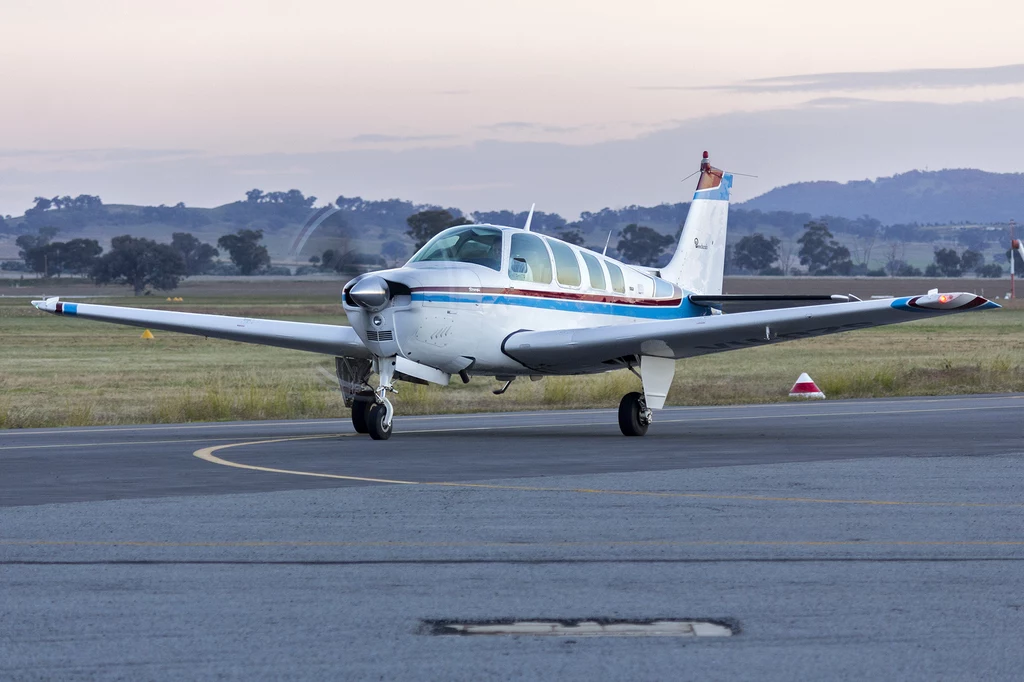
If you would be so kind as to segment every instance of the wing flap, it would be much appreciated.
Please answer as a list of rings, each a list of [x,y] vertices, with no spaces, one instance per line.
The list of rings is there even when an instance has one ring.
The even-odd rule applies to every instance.
[[[343,357],[369,358],[371,355],[353,329],[348,326],[262,319],[79,303],[62,302],[55,298],[31,302],[37,309],[55,314],[146,328],[319,353]]]
[[[623,358],[647,355],[677,359],[908,321],[930,316],[1000,307],[982,297],[966,293],[928,295],[885,300],[863,301],[684,318],[673,320],[579,329],[516,332],[505,340],[502,351],[531,370],[559,373],[598,371]]]

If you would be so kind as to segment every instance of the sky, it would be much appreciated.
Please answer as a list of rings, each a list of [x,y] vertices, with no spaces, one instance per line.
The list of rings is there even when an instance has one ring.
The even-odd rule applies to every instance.
[[[299,189],[328,201],[338,196],[397,197],[473,210],[537,208],[571,215],[608,206],[687,200],[690,188],[681,184],[707,148],[717,166],[758,177],[737,180],[735,195],[741,201],[792,181],[869,179],[917,168],[975,167],[1002,172],[1024,171],[1015,150],[1024,149],[1024,49],[1018,35],[1024,7],[1003,0],[828,3],[790,0],[711,3],[527,0],[498,4],[452,0],[413,2],[179,0],[175,3],[113,0],[7,0],[0,5],[0,214],[20,214],[37,195],[97,193],[108,203],[216,205],[241,198],[247,189]]]

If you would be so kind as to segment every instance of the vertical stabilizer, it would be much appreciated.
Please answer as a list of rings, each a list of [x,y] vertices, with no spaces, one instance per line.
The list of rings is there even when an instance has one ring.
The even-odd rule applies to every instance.
[[[711,166],[706,150],[702,160],[699,178],[676,251],[668,265],[659,270],[662,278],[679,286],[687,293],[713,295],[722,294],[729,198],[733,176]]]

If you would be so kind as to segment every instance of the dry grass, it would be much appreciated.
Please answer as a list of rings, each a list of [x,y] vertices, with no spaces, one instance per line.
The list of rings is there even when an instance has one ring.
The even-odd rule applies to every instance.
[[[0,300],[0,428],[249,419],[348,418],[339,394],[317,369],[334,370],[330,357],[159,332],[153,341],[142,341],[138,329],[87,321],[62,319],[36,312],[23,300]],[[976,313],[696,358],[679,362],[668,403],[692,405],[783,401],[799,372],[808,371],[830,398],[1024,391],[1024,308],[1015,306],[1005,310]],[[626,371],[585,377],[549,377],[536,383],[520,378],[503,397],[490,394],[500,384],[483,376],[466,386],[457,381],[450,387],[400,385],[395,404],[401,414],[616,406],[623,393],[639,389],[639,381]],[[186,309],[344,324],[340,306],[321,299],[307,305],[284,296],[253,299],[213,298],[186,301]],[[110,302],[140,304],[131,298]]]

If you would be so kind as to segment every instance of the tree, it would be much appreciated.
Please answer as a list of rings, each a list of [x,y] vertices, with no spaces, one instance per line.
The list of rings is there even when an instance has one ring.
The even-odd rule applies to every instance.
[[[953,248],[942,248],[934,251],[934,263],[926,269],[926,276],[957,277],[961,277],[963,270],[961,256]]]
[[[459,225],[472,224],[467,218],[454,216],[449,211],[441,209],[429,209],[410,215],[406,220],[408,227],[407,234],[415,241],[414,250],[417,251],[421,248],[431,239],[445,229]]]
[[[185,275],[185,264],[180,254],[169,245],[158,243],[152,240],[124,235],[112,239],[110,251],[98,259],[92,271],[92,278],[99,284],[115,283],[131,285],[136,296],[140,295],[147,287],[163,290],[173,290]]]
[[[961,268],[964,273],[971,272],[977,272],[983,266],[985,258],[983,254],[973,249],[966,249],[961,255]]]
[[[675,238],[669,235],[664,235],[649,227],[631,223],[624,228],[616,248],[625,261],[644,266],[655,266],[667,248],[675,243]]]
[[[767,239],[761,232],[742,237],[736,244],[733,250],[733,263],[744,270],[761,274],[765,273],[779,258],[780,238],[773,236]]]
[[[213,266],[214,259],[219,255],[219,251],[211,245],[202,242],[190,233],[177,232],[172,234],[171,247],[180,254],[185,264],[186,276],[191,276],[203,274]]]
[[[579,246],[583,246],[584,242],[584,238],[580,230],[576,228],[561,227],[553,230],[551,233],[554,237],[562,241]]]
[[[92,239],[77,238],[64,243],[55,243],[50,246],[58,246],[58,264],[61,270],[73,274],[85,274],[91,271],[103,249],[96,240]]]
[[[231,260],[239,269],[242,275],[246,276],[256,274],[270,266],[270,257],[267,248],[259,244],[263,236],[262,230],[239,229],[235,234],[225,235],[219,238],[218,245],[229,252]]]
[[[987,278],[998,278],[1003,276],[1003,270],[1002,266],[996,263],[992,263],[990,264],[984,265],[977,268],[976,272],[980,277]]]
[[[390,264],[394,265],[402,262],[407,257],[407,247],[403,242],[395,240],[391,240],[384,243],[381,250],[381,256]]]
[[[815,276],[824,275],[849,275],[852,268],[852,263],[849,250],[835,240],[826,223],[822,221],[811,221],[805,224],[805,232],[797,241],[801,246],[799,254],[801,264],[807,266],[810,274]]]

